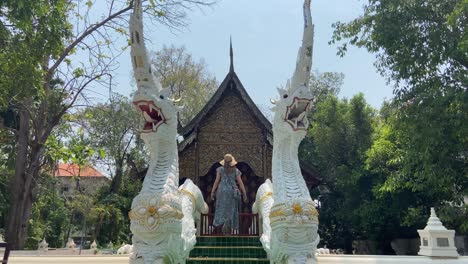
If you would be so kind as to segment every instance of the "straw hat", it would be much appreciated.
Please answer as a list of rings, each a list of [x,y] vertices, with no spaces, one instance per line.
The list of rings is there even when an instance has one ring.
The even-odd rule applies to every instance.
[[[225,163],[226,162],[230,162],[230,166],[234,166],[238,163],[237,162],[233,156],[234,155],[229,154],[225,154],[224,157],[224,159],[220,161],[220,163],[223,167]]]

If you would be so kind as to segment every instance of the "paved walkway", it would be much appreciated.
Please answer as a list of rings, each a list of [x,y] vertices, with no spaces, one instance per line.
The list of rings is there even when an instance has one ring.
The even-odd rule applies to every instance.
[[[394,263],[403,264],[468,264],[468,256],[463,257],[446,259],[411,256],[382,256],[336,255],[322,255],[318,257],[318,264],[396,264]],[[128,255],[124,256],[32,256],[28,257],[24,256],[16,256],[9,259],[9,264],[128,264]]]
[[[8,264],[128,264],[128,255],[126,256],[32,256],[28,257],[24,256],[10,257]]]

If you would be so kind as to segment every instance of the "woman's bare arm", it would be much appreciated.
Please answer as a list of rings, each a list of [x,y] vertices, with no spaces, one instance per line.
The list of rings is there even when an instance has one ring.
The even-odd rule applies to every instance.
[[[248,200],[247,199],[246,190],[242,180],[241,175],[238,175],[236,178],[237,181],[242,192],[244,197],[244,201]]]
[[[220,178],[221,177],[220,172],[217,172],[215,181],[212,188],[211,194],[211,198],[213,201],[216,193],[216,190],[219,184]]]

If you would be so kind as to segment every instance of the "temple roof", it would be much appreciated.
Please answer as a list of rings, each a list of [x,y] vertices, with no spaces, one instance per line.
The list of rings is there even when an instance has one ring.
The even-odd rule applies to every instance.
[[[185,127],[179,127],[178,132],[184,139],[178,144],[179,152],[184,150],[188,146],[197,138],[197,129],[200,125],[202,121],[210,115],[212,110],[222,99],[224,95],[233,91],[238,93],[247,106],[249,111],[258,122],[266,134],[266,138],[271,147],[273,146],[273,139],[272,124],[264,115],[250,97],[241,82],[234,69],[232,43],[231,41],[230,50],[230,68],[229,72],[219,87],[208,102],[207,102],[203,108]],[[322,178],[316,168],[312,165],[300,159],[300,166],[302,171],[305,172],[304,178],[308,186],[312,188],[319,185],[322,180]]]
[[[237,91],[242,99],[246,104],[250,111],[269,135],[270,140],[269,140],[272,145],[271,137],[272,139],[272,125],[259,109],[250,97],[241,82],[234,70],[234,68],[231,63],[230,71],[225,78],[217,90],[199,113],[184,127],[178,130],[180,134],[185,139],[179,143],[179,151],[182,151],[185,147],[191,143],[196,136],[196,130],[202,120],[209,115],[211,109],[222,99],[224,94],[233,90]]]

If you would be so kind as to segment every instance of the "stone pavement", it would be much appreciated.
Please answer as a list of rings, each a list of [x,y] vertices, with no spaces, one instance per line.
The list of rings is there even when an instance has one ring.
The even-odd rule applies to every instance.
[[[122,256],[20,256],[10,257],[8,264],[128,264],[129,255],[124,255]]]
[[[322,255],[318,257],[318,264],[396,264],[394,263],[403,264],[468,264],[468,257],[451,258],[447,259],[422,257],[418,256],[377,256],[355,255]],[[128,264],[128,255],[124,255],[120,256],[16,256],[9,259],[9,264]]]

